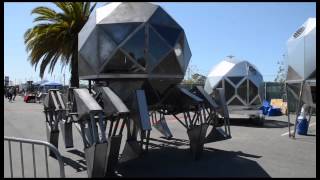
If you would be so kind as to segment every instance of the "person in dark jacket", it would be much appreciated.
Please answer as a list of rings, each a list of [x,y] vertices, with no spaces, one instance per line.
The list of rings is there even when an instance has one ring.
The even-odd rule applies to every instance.
[[[15,87],[13,87],[13,101],[15,101],[15,99],[17,92],[17,88]]]
[[[9,102],[12,102],[12,98],[13,92],[13,90],[14,92],[13,87],[11,87],[8,92],[8,96]]]

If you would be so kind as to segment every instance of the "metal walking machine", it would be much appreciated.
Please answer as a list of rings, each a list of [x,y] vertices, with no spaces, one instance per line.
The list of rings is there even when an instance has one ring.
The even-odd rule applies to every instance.
[[[64,115],[52,120],[51,131],[55,136],[49,140],[57,146],[57,136],[58,127],[56,122],[61,122],[61,128],[64,132],[66,147],[72,147],[72,132],[69,123],[74,123],[82,137],[87,164],[89,177],[102,177],[113,173],[118,162],[124,162],[139,157],[148,151],[150,135],[153,126],[169,140],[173,135],[166,121],[166,116],[170,115],[175,117],[186,129],[190,142],[190,148],[195,159],[199,158],[206,140],[207,129],[210,125],[214,129],[225,124],[225,138],[231,138],[228,117],[228,113],[224,101],[215,102],[200,86],[192,92],[178,86],[183,79],[191,56],[191,52],[184,31],[160,6],[149,3],[107,3],[106,5],[97,9],[88,20],[79,34],[78,52],[79,76],[80,80],[89,80],[89,89],[70,88],[68,94],[66,103],[56,104],[51,109],[46,106],[46,114],[64,112]],[[126,131],[126,139],[123,151],[119,156],[123,131]],[[49,93],[48,98],[54,102],[57,95]],[[217,116],[219,108],[224,119],[222,123]],[[183,114],[183,118],[178,118],[176,114]],[[220,99],[224,95],[220,94]]]

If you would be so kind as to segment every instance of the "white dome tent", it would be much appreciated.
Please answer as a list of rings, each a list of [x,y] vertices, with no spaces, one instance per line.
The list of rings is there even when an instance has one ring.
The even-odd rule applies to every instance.
[[[262,98],[261,85],[263,81],[263,77],[256,67],[247,61],[241,61],[236,59],[232,56],[228,56],[228,57],[212,68],[207,77],[204,88],[208,94],[212,94],[214,88],[223,88],[225,91],[225,98],[228,105],[242,105],[246,106],[257,105],[262,105]]]

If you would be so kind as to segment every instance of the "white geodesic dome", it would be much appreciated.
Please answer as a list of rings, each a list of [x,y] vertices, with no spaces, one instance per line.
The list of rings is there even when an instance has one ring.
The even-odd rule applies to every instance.
[[[261,74],[254,65],[246,61],[238,60],[231,56],[229,56],[212,68],[207,77],[204,88],[208,94],[212,94],[214,88],[223,88],[225,91],[225,96],[227,105],[243,105],[247,106],[252,105],[258,105],[262,104],[262,93],[261,86],[263,82],[263,78]]]

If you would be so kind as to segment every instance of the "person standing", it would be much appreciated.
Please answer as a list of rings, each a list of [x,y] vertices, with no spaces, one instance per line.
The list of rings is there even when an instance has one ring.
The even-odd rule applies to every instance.
[[[12,102],[13,88],[12,86],[9,90],[8,95],[9,102]]]
[[[15,101],[15,99],[17,92],[17,88],[15,87],[13,87],[13,101]]]
[[[6,98],[9,99],[9,90],[10,90],[8,86],[6,89]]]

